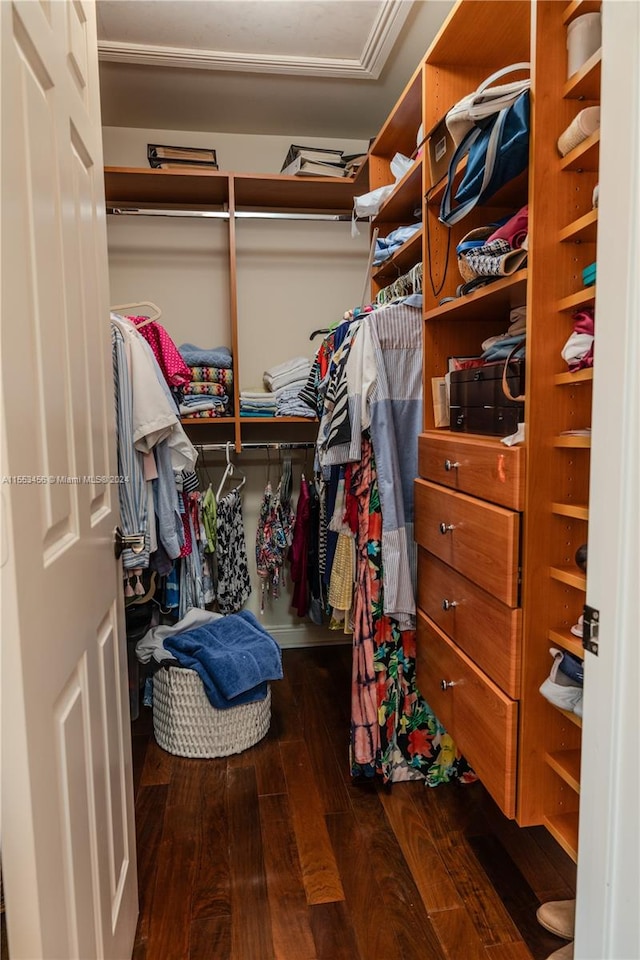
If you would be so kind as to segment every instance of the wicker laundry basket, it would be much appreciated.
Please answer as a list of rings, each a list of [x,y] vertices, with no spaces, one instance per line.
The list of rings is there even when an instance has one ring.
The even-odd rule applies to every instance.
[[[153,724],[156,742],[169,753],[190,758],[207,758],[222,757],[241,752],[252,746],[264,737],[269,730],[271,715],[271,691],[268,685],[266,699],[221,710],[213,707],[207,698],[201,679],[194,670],[167,666],[156,673],[153,682]]]

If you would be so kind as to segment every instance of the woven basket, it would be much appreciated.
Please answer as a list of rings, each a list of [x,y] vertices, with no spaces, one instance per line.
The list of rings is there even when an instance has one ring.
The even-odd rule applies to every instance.
[[[213,707],[207,698],[201,679],[195,671],[183,668],[169,667],[158,670],[153,679],[153,724],[156,742],[169,753],[190,758],[206,758],[223,757],[244,751],[262,739],[269,730],[271,715],[271,691],[268,685],[266,698],[260,701],[220,710]]]

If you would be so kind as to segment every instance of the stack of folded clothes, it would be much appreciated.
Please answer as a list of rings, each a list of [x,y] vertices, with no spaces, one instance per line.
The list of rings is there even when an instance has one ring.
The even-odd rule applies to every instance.
[[[190,370],[191,380],[184,388],[184,394],[180,407],[180,413],[185,416],[207,419],[230,415],[233,411],[233,382],[232,357],[228,347],[202,348],[186,343],[179,347],[180,354]]]
[[[311,363],[306,357],[297,357],[266,370],[263,375],[264,384],[275,396],[275,416],[302,416],[308,418],[313,417],[313,413],[306,404],[298,400],[299,393],[305,385],[311,369]]]
[[[275,415],[277,406],[275,393],[265,391],[248,391],[242,390],[240,396],[240,413],[241,417],[272,417]]]
[[[311,365],[310,361],[304,357],[297,357],[266,370],[263,376],[266,389],[275,393],[279,390],[287,386],[291,386],[300,381],[300,390],[305,383],[309,374]]]
[[[305,385],[296,380],[294,383],[277,390],[275,394],[276,402],[276,412],[276,417],[295,416],[311,419],[315,419],[316,414],[304,401],[299,399],[300,390]]]

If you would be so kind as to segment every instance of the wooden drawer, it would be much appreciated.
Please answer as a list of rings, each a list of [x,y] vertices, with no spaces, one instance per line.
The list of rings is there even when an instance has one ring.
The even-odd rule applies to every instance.
[[[473,437],[463,438],[440,432],[429,431],[419,435],[419,473],[421,477],[444,485],[458,491],[468,493],[515,510],[523,511],[525,464],[524,450],[521,446],[507,447],[496,439]]]
[[[418,606],[496,683],[512,698],[518,699],[520,695],[521,639],[521,610],[510,608],[422,548],[418,550]]]
[[[517,762],[517,731],[518,705],[501,690],[420,611],[418,610],[416,666],[419,690],[491,795],[507,817],[515,818],[515,793]],[[442,690],[442,681],[452,685]]]
[[[518,606],[518,572],[520,515],[493,504],[451,491],[419,478],[415,483],[415,540],[423,547],[510,607]]]

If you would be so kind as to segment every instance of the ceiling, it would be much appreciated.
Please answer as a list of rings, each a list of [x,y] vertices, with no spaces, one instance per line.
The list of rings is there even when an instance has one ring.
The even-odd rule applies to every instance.
[[[377,132],[451,8],[454,0],[97,0],[102,112],[103,125],[236,133],[309,135],[367,140]]]

